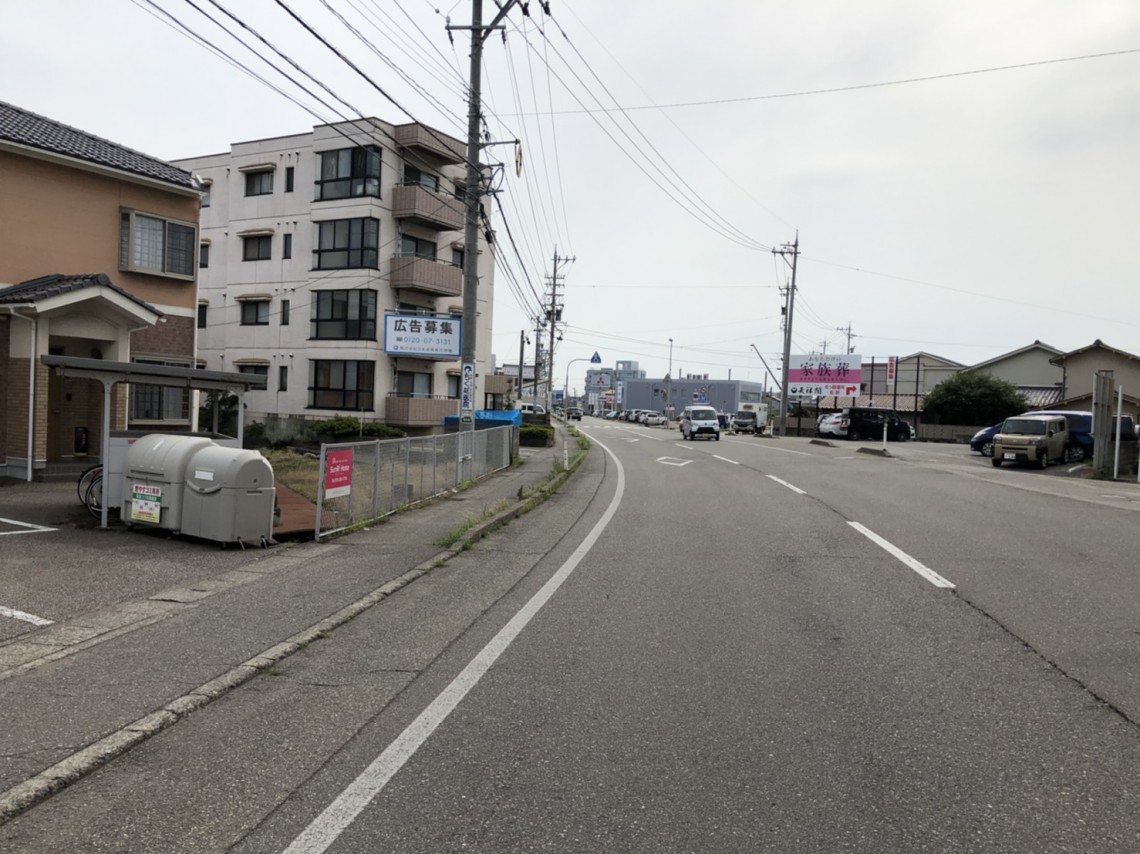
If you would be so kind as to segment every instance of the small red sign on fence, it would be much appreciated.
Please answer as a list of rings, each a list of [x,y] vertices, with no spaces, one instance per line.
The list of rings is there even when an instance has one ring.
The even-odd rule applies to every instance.
[[[353,449],[348,449],[328,451],[326,455],[326,469],[324,487],[324,495],[326,499],[344,496],[351,494],[351,489],[353,462]]]

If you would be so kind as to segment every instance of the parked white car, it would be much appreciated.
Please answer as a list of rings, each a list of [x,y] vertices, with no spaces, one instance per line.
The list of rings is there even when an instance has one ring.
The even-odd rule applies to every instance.
[[[843,418],[842,413],[833,413],[827,415],[821,416],[817,424],[816,432],[818,436],[823,437],[846,438],[846,431],[842,425]]]
[[[661,426],[667,424],[667,420],[664,415],[659,412],[650,411],[644,415],[641,423],[645,424],[647,426]]]

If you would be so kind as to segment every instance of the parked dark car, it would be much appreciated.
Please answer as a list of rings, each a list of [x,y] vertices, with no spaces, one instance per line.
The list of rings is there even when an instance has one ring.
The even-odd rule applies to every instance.
[[[970,442],[970,447],[972,451],[980,453],[983,457],[992,457],[993,453],[994,436],[999,432],[1004,422],[1000,422],[997,424],[983,429],[977,432],[972,438]]]
[[[869,407],[850,407],[842,410],[840,430],[846,434],[847,439],[855,441],[862,440],[877,440],[882,438],[884,422],[886,424],[888,441],[909,441],[912,437],[910,425],[901,419],[893,409]]]

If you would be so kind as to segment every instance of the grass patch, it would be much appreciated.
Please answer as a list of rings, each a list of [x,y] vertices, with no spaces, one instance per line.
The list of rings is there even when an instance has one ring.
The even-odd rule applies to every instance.
[[[464,537],[470,530],[483,521],[496,515],[509,507],[511,503],[508,499],[503,499],[492,507],[486,509],[478,516],[468,517],[463,524],[443,538],[433,544],[445,548],[453,545]]]

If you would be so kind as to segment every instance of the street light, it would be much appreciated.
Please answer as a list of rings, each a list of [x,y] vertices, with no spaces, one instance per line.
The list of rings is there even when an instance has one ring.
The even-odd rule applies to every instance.
[[[574,363],[580,361],[590,361],[590,358],[577,358],[568,362],[566,370],[566,377],[564,385],[564,400],[563,404],[564,408],[568,407],[569,392],[568,377],[569,379],[570,366]]]

